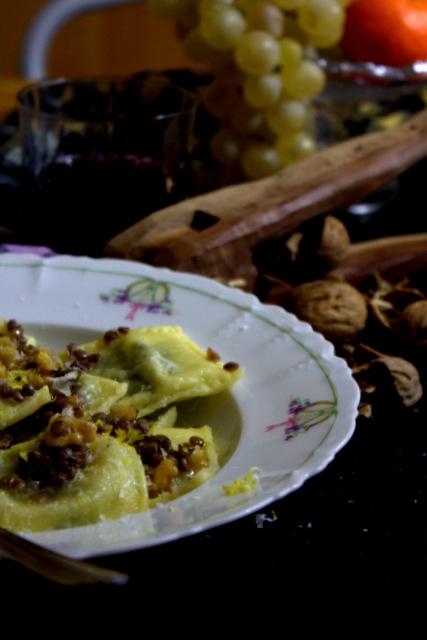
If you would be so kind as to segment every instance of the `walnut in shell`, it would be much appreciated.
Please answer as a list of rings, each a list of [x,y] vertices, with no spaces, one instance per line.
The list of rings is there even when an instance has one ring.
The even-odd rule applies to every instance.
[[[319,280],[305,283],[297,287],[294,292],[294,301],[291,309],[299,318],[308,322],[317,330],[333,341],[341,342],[350,341],[356,337],[359,332],[363,330],[366,324],[368,314],[367,305],[364,297],[357,289],[345,282],[326,280]]]
[[[402,313],[402,326],[403,330],[408,337],[415,340],[421,344],[427,344],[427,300],[419,300],[407,306]]]
[[[349,235],[346,228],[342,222],[333,216],[326,216],[323,227],[318,251],[318,255],[326,259],[331,268],[340,263],[348,253],[351,243]]]

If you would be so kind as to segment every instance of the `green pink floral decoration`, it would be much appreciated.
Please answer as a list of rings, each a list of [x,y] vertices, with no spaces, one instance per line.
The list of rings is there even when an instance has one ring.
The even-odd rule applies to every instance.
[[[306,432],[326,421],[337,413],[336,403],[331,401],[321,401],[313,402],[308,399],[304,399],[291,397],[289,402],[288,413],[288,417],[284,420],[278,423],[270,425],[266,428],[266,431],[271,431],[279,428],[283,428],[285,441],[290,441],[302,432]]]
[[[173,305],[171,299],[169,284],[148,278],[142,278],[133,282],[127,287],[123,289],[113,289],[108,293],[100,293],[100,299],[104,302],[125,305],[127,308],[126,320],[133,321],[138,312],[144,312],[156,314],[172,315],[173,311]]]

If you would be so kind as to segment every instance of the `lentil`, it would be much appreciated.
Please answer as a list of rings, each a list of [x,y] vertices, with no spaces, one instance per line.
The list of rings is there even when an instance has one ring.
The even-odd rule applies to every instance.
[[[25,486],[25,482],[16,474],[9,474],[0,478],[0,488],[4,489],[13,490],[17,490],[21,489]]]
[[[165,450],[167,452],[172,450],[172,444],[170,440],[167,436],[161,435],[157,435],[155,436],[151,436],[151,441],[153,441],[157,443],[161,449]]]
[[[58,419],[51,424],[50,429],[51,434],[54,438],[58,438],[71,433],[71,427],[62,420]]]
[[[107,344],[113,341],[119,337],[119,332],[115,330],[108,330],[104,335],[104,340]]]
[[[14,332],[18,331],[19,333],[23,333],[23,327],[14,319],[10,319],[7,323],[6,325],[8,332]]]
[[[77,347],[75,343],[70,343],[66,346],[72,360],[66,364],[69,365],[64,369],[60,370],[59,376],[74,370],[81,371],[90,369],[100,358],[99,354],[95,353],[90,355],[83,349]]]
[[[203,438],[196,436],[192,436],[189,441],[189,444],[194,447],[199,447],[203,448],[205,446],[205,442],[203,439]]]
[[[43,443],[41,443],[38,450],[33,451],[29,453],[26,460],[21,457],[18,461],[16,473],[25,483],[28,489],[31,483],[36,482],[37,489],[48,487],[59,487],[68,481],[74,478],[78,470],[82,469],[90,463],[91,459],[90,453],[87,446],[50,447]]]
[[[142,418],[140,418],[135,421],[134,428],[139,431],[145,434],[148,433],[150,427],[150,423],[146,419]]]
[[[8,449],[12,446],[13,442],[13,438],[10,434],[6,433],[0,433],[0,450],[4,450]]]
[[[135,447],[141,458],[142,462],[146,465],[151,466],[157,466],[163,460],[163,456],[160,447],[157,442],[150,441],[147,436],[144,440],[136,442]]]
[[[240,366],[238,363],[234,362],[228,362],[223,365],[223,369],[229,372],[233,372],[240,368]]]
[[[130,330],[130,328],[128,327],[119,327],[118,330],[119,333],[123,334],[127,334]]]
[[[33,386],[29,384],[24,384],[21,390],[21,392],[24,396],[29,397],[33,396],[35,392],[35,390]]]

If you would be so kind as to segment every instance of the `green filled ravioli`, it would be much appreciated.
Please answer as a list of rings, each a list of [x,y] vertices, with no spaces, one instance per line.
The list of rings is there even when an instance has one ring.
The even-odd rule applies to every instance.
[[[83,446],[52,447],[38,440],[15,445],[9,450],[0,452],[0,474],[3,479],[0,495],[0,521],[2,526],[18,531],[39,531],[84,525],[141,511],[148,507],[148,497],[145,473],[135,449],[108,436],[98,436],[94,441]]]
[[[213,431],[209,425],[176,427],[180,409],[180,401],[214,395],[230,388],[241,376],[240,366],[233,362],[222,363],[219,356],[211,349],[204,350],[190,340],[179,327],[120,328],[108,331],[95,341],[79,347],[71,342],[60,355],[37,345],[34,339],[26,337],[23,327],[14,320],[0,323],[0,525],[15,531],[40,531],[82,526],[141,512],[193,490],[210,479],[219,469],[218,455]]]
[[[128,390],[121,403],[132,404],[140,409],[141,415],[146,415],[177,402],[191,398],[213,395],[231,387],[240,378],[241,370],[235,363],[222,364],[212,350],[203,350],[188,338],[180,327],[151,327],[131,330],[108,341],[101,339],[82,347],[89,353],[99,353],[99,359],[92,369],[93,374],[128,384]]]

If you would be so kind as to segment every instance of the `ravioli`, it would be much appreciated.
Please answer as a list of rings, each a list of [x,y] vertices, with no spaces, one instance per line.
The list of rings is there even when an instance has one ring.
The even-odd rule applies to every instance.
[[[43,406],[51,401],[51,395],[48,386],[44,386],[38,390],[30,397],[26,398],[20,402],[12,404],[10,401],[0,399],[0,430],[4,429],[9,426],[13,425],[22,420],[30,416],[40,409]]]
[[[177,478],[173,484],[170,492],[163,492],[156,498],[150,500],[150,506],[173,499],[194,489],[204,483],[216,474],[219,469],[218,456],[211,429],[209,426],[205,426],[194,428],[166,428],[161,425],[158,426],[154,425],[150,430],[149,435],[154,436],[166,436],[171,442],[174,449],[178,449],[179,445],[183,445],[188,442],[193,437],[202,438],[205,444],[203,452],[205,460],[199,470],[188,476],[182,476]]]
[[[114,380],[103,377],[86,374],[81,374],[79,381],[80,386],[78,393],[84,404],[85,410],[90,413],[106,412],[126,394],[128,386],[126,383],[121,383]]]
[[[108,331],[98,340],[79,347],[71,342],[60,356],[37,345],[25,336],[23,327],[13,320],[0,324],[0,525],[18,531],[39,531],[81,526],[140,512],[193,490],[211,478],[219,469],[217,450],[212,429],[207,425],[200,427],[176,427],[178,417],[183,420],[181,401],[217,394],[228,389],[240,378],[242,371],[236,363],[222,363],[218,355],[209,348],[205,351],[190,340],[179,327],[120,328]]]
[[[221,362],[210,360],[206,352],[189,339],[180,327],[150,327],[148,328],[134,329],[106,344],[103,339],[82,346],[89,353],[100,353],[100,358],[92,370],[93,374],[128,384],[128,391],[120,402],[136,406],[144,416],[157,410],[186,399],[216,394],[231,387],[241,376],[241,369],[226,370]]]
[[[0,522],[2,526],[18,531],[39,531],[85,525],[142,511],[148,508],[148,498],[146,478],[140,459],[133,448],[107,436],[99,436],[90,447],[90,452],[93,456],[93,461],[78,473],[72,481],[61,486],[53,495],[42,502],[31,500],[26,492],[0,490]],[[0,453],[0,475],[13,473],[19,457],[27,455],[36,445],[35,441],[18,444],[6,451]]]

